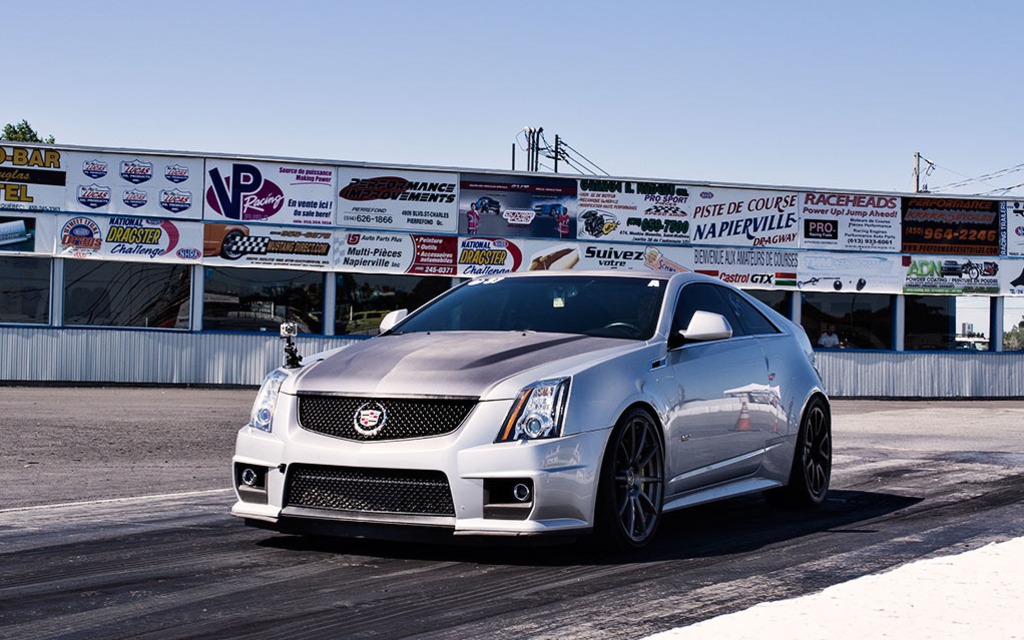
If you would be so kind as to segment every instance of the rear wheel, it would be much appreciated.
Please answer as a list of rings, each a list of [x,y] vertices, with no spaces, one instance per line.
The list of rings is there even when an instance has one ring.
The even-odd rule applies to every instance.
[[[831,425],[830,414],[827,404],[820,398],[814,398],[808,405],[801,422],[796,449],[787,486],[765,492],[766,499],[775,504],[799,508],[813,508],[824,502],[830,483],[832,447],[831,442]]]
[[[646,411],[634,407],[620,418],[611,436],[602,466],[596,510],[596,532],[604,546],[627,550],[640,548],[647,545],[653,538],[660,522],[664,482],[664,452],[658,425]]]

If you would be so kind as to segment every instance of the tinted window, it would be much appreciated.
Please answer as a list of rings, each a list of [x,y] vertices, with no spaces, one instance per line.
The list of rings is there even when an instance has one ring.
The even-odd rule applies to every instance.
[[[300,333],[322,333],[324,275],[320,273],[278,269],[224,268],[207,267],[205,271],[205,283],[203,317],[203,328],[212,330],[265,331],[277,332],[282,322],[295,322]]]
[[[0,322],[19,323],[33,323],[46,324],[49,319],[50,285],[50,259],[24,258],[5,256],[0,258]]]
[[[179,328],[188,328],[191,279],[189,265],[152,264],[69,259],[64,261],[64,322],[68,325]]]
[[[572,276],[516,278],[480,278],[461,286],[424,308],[397,327],[398,332],[452,331],[527,331],[576,334],[629,339],[648,339],[654,335],[663,297],[664,282],[658,279],[627,277]]]
[[[381,320],[388,312],[398,309],[414,310],[451,287],[451,278],[407,275],[343,273],[336,276],[337,292],[335,335],[377,335]]]
[[[673,321],[673,333],[686,329],[695,311],[699,310],[716,313],[723,316],[732,328],[734,336],[745,335],[743,327],[739,321],[735,312],[718,292],[719,287],[705,283],[696,283],[685,286],[681,291]]]
[[[778,328],[750,303],[734,291],[723,287],[715,287],[733,309],[743,325],[745,333],[756,335],[770,334],[779,332]]]

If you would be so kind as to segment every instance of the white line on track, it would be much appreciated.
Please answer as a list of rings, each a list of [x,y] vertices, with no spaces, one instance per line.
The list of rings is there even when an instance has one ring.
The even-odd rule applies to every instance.
[[[147,495],[76,502],[0,509],[0,514],[19,512],[92,506],[106,504],[140,502],[164,499],[188,498],[228,493],[233,490],[229,488],[220,489]]]

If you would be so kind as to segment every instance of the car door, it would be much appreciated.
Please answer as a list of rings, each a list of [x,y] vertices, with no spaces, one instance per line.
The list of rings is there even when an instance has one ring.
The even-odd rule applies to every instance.
[[[733,330],[732,338],[702,342],[690,342],[669,350],[667,357],[663,391],[673,400],[666,423],[666,492],[668,496],[752,474],[759,467],[766,437],[767,414],[757,407],[768,378],[765,356],[756,338],[747,334],[740,319],[719,291],[720,287],[709,283],[692,283],[683,287],[678,298],[673,318],[672,333],[686,328],[694,312],[700,310],[719,314],[726,318]]]

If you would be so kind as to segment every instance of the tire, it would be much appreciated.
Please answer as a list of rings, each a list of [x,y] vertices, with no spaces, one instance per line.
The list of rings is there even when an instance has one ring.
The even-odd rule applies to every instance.
[[[830,483],[832,453],[830,412],[826,403],[819,397],[815,397],[809,403],[802,418],[790,473],[787,486],[764,492],[765,497],[770,503],[780,506],[805,509],[818,507],[825,501]]]
[[[220,257],[229,260],[236,260],[243,256],[245,252],[241,252],[234,248],[236,242],[246,237],[247,235],[237,230],[233,230],[226,234],[222,241]]]
[[[654,537],[661,519],[661,511],[664,492],[664,450],[659,426],[647,412],[637,407],[626,412],[618,421],[609,440],[602,464],[597,501],[595,508],[595,533],[601,547],[626,551],[639,549],[649,544]]]

